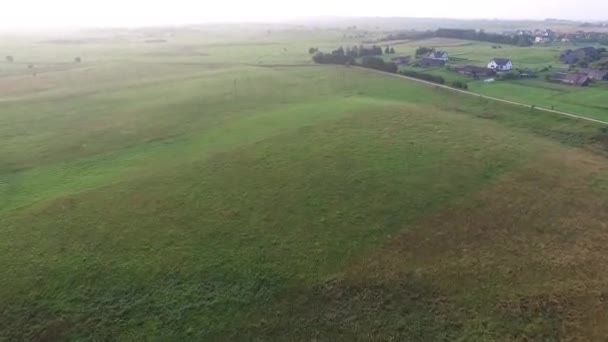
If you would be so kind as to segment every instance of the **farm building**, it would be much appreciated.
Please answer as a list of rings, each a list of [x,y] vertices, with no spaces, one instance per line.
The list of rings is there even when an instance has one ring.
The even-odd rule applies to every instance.
[[[456,66],[450,69],[451,70],[458,73],[466,76],[477,77],[485,77],[492,76],[495,74],[494,70],[486,68],[475,66],[468,65],[465,65],[461,66]]]
[[[428,58],[437,60],[441,60],[446,62],[449,60],[449,56],[447,52],[437,50],[439,51],[434,51],[429,54],[428,57]]]
[[[510,59],[502,58],[495,58],[488,64],[487,68],[490,69],[497,71],[511,71],[513,68],[513,64],[511,60]]]
[[[407,65],[409,64],[411,60],[411,56],[399,56],[391,59],[391,61],[398,65]]]
[[[601,70],[586,68],[582,68],[584,69],[579,69],[579,73],[587,75],[590,79],[595,80],[608,80],[608,70]]]
[[[556,73],[549,78],[553,81],[560,82],[566,84],[580,86],[587,86],[591,83],[591,78],[585,74],[577,73],[568,74],[564,73]]]
[[[444,66],[446,62],[444,60],[427,58],[421,58],[417,63],[418,66],[423,67],[435,67]]]

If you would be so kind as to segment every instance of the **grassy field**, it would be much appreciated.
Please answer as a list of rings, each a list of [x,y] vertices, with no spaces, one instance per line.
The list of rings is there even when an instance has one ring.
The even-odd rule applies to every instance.
[[[599,125],[461,95],[352,68],[310,65],[307,49],[311,45],[329,48],[344,42],[342,31],[254,28],[175,31],[164,43],[145,43],[154,33],[95,32],[61,43],[38,37],[0,40],[16,61],[0,68],[0,269],[0,340],[404,340],[600,340],[608,335],[606,228],[608,220],[608,137]],[[74,56],[82,56],[83,63],[73,63]]]

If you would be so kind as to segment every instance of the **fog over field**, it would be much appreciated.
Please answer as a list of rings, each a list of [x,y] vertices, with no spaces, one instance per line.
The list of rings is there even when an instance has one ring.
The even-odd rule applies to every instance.
[[[150,1],[138,0],[94,0],[90,1],[60,0],[55,1],[29,0],[3,3],[3,17],[0,21],[0,27],[13,28],[80,26],[125,26],[185,24],[208,22],[268,21],[291,19],[297,17],[322,16],[360,16],[405,17],[536,19],[555,18],[585,20],[608,20],[608,2],[601,0],[585,0],[573,2],[564,2],[552,0],[540,0],[536,1],[518,0],[492,4],[479,0],[416,2],[393,0],[384,1],[381,6],[377,3],[368,1],[323,0],[312,0],[301,2],[274,0],[262,0],[258,1],[236,0],[219,2],[188,0],[165,1],[161,0]]]

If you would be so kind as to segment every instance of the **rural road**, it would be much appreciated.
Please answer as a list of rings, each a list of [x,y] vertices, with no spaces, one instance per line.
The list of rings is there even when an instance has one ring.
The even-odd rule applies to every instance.
[[[452,87],[414,78],[399,74],[390,73],[377,70],[353,66],[353,67],[367,72],[380,74],[397,78],[409,80],[431,86],[445,89],[450,91],[462,93],[467,95],[509,104],[528,108],[532,105],[523,103],[487,96],[464,90],[455,88]],[[533,109],[537,110],[560,115],[601,124],[608,125],[608,122],[579,115],[537,106]]]

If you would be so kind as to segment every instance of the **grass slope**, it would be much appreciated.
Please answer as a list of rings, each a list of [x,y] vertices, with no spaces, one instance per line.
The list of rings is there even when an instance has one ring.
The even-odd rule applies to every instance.
[[[69,80],[44,95],[28,89],[29,100],[11,101],[0,109],[0,265],[7,275],[0,280],[0,340],[80,340],[203,339],[376,340],[399,339],[423,340],[593,339],[604,335],[607,318],[602,308],[607,284],[603,253],[608,161],[601,156],[606,139],[597,125],[455,94],[359,70],[333,67],[254,66],[245,60],[206,68],[182,64],[184,58],[196,59],[189,48],[185,57],[128,55],[133,60],[182,70],[120,79],[109,77],[105,86],[74,88]],[[280,56],[284,48],[259,44],[256,49]],[[91,64],[92,72],[103,73],[106,63]]]

